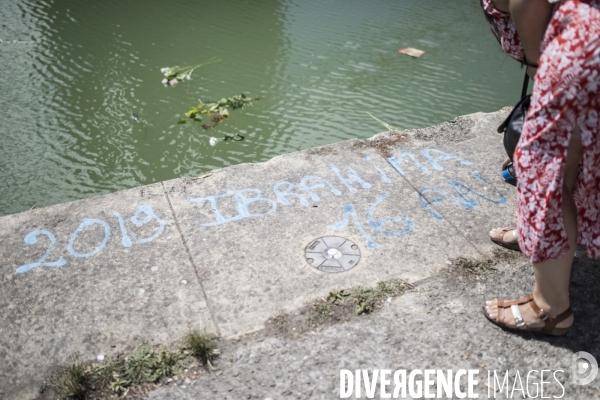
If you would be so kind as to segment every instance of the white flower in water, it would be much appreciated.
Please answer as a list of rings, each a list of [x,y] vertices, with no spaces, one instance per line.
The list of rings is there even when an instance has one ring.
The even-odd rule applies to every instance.
[[[168,85],[171,86],[172,86],[178,83],[178,80],[177,79],[173,79],[169,81],[168,80]]]
[[[164,85],[168,85],[168,81],[166,78],[162,80],[162,82]]]
[[[213,137],[211,137],[209,141],[209,142],[211,146],[215,146],[218,140],[217,138]]]

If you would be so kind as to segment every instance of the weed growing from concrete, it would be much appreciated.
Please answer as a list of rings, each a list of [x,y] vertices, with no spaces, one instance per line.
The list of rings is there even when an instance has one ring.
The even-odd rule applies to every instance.
[[[351,304],[354,308],[354,312],[358,315],[371,313],[380,303],[389,298],[393,299],[403,294],[407,288],[411,288],[413,286],[402,280],[392,279],[394,280],[378,281],[376,288],[367,288],[360,286],[353,289],[345,290],[339,290],[330,292],[325,303],[331,307],[331,305]]]
[[[335,290],[330,292],[327,298],[327,302],[329,302],[333,304],[344,304],[347,298],[351,294],[349,291],[345,290]]]
[[[115,374],[118,374],[117,364],[111,360],[104,361],[106,362],[100,363],[92,364],[91,369],[91,373],[93,380],[96,385],[101,386],[109,385]]]
[[[521,253],[510,250],[506,250],[501,248],[494,248],[492,254],[482,258],[471,258],[459,257],[452,260],[452,267],[457,267],[464,272],[471,275],[487,275],[497,270],[496,265],[503,262],[526,260]]]
[[[131,389],[145,384],[158,382],[162,379],[174,376],[183,376],[184,372],[194,361],[193,357],[197,357],[205,364],[210,364],[210,360],[220,354],[214,341],[201,331],[193,331],[184,338],[182,346],[172,349],[161,347],[151,347],[145,343],[130,354],[124,357],[120,356],[98,363],[89,363],[85,364],[75,360],[61,372],[58,382],[55,384],[56,392],[62,398],[72,399],[105,398],[108,393],[125,394]]]
[[[87,393],[90,389],[90,380],[88,375],[86,374],[85,367],[79,360],[75,359],[64,371],[63,378],[58,387],[59,394],[65,398],[78,399],[84,399]]]
[[[314,331],[326,326],[342,322],[346,322],[357,316],[374,312],[383,305],[385,301],[390,300],[402,295],[406,291],[415,287],[402,279],[392,279],[390,280],[380,281],[373,287],[357,287],[349,289],[332,290],[326,297],[311,302],[300,309],[290,313],[283,312],[267,321],[265,325],[265,334],[270,334],[288,336],[296,336],[308,331]]]
[[[185,337],[184,341],[190,353],[194,356],[199,358],[204,365],[209,364],[210,366],[210,360],[215,356],[219,354],[215,344],[211,338],[205,333],[197,330],[191,332]]]
[[[478,275],[483,275],[488,274],[496,270],[494,260],[490,259],[476,259],[472,258],[458,257],[452,261],[452,264],[457,267],[469,274]]]
[[[413,286],[404,281],[400,280],[389,280],[387,281],[379,281],[375,288],[364,288],[360,286],[353,290],[350,296],[351,300],[354,302],[355,312],[358,315],[371,313],[377,305],[386,300],[395,298],[403,294],[407,288],[412,287]]]
[[[391,298],[395,298],[401,296],[406,290],[408,288],[412,289],[414,286],[403,280],[398,280],[397,279],[393,280],[379,281],[376,288],[380,296],[386,296]]]
[[[334,315],[330,304],[323,302],[317,302],[313,304],[313,311],[310,317],[311,321],[315,323],[319,324],[323,322]]]
[[[125,358],[119,375],[123,380],[134,384],[138,384],[157,381],[163,377],[176,375],[180,373],[190,362],[188,355],[178,350],[174,351],[165,349],[160,349],[156,350],[147,345],[139,347],[133,354]]]
[[[526,260],[522,253],[511,250],[504,249],[499,247],[494,248],[492,253],[492,257],[496,262],[496,263],[504,261],[513,261],[519,259]]]

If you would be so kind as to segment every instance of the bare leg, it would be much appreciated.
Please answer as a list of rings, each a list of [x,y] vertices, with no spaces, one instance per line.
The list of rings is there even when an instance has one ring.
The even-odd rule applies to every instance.
[[[564,184],[563,189],[563,202],[562,206],[564,223],[569,241],[569,252],[557,259],[533,265],[535,280],[533,294],[535,302],[550,316],[554,317],[565,311],[570,306],[569,289],[571,268],[577,244],[577,211],[573,196],[573,192],[577,178],[578,168],[582,158],[581,130],[576,126],[570,142],[567,155]],[[544,322],[539,319],[529,305],[523,305],[519,308],[526,324],[530,327],[544,327]],[[490,317],[497,320],[498,316],[497,300],[486,302],[486,311]],[[505,318],[508,326],[516,327],[510,308],[505,310]],[[573,323],[573,315],[558,324],[557,328],[568,327]]]

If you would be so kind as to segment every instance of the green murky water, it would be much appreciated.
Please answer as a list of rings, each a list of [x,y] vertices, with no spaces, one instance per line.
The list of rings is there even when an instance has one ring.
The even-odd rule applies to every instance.
[[[132,0],[3,0],[0,9],[0,216],[182,176],[197,176],[215,168],[241,163],[263,161],[280,154],[352,138],[367,138],[385,129],[367,115],[367,111],[397,128],[426,127],[470,112],[493,111],[515,102],[519,95],[522,72],[515,62],[506,59],[486,26],[476,1],[441,2],[437,0],[259,0],[214,2],[186,0],[167,2]],[[200,99],[207,101],[242,93],[265,97],[248,108],[232,112],[229,120],[205,131],[201,123],[177,124],[178,118]],[[172,87],[163,87],[160,67],[195,64],[216,56],[223,61],[195,70],[191,80]],[[398,49],[409,46],[427,51],[419,60],[398,54]],[[244,141],[223,141],[224,134],[243,134]]]

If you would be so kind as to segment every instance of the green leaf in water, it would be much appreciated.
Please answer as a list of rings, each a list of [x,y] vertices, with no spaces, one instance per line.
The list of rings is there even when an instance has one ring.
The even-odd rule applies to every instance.
[[[199,111],[196,107],[192,107],[189,111],[185,113],[185,116],[191,118],[195,117],[196,113],[197,115]]]

